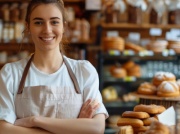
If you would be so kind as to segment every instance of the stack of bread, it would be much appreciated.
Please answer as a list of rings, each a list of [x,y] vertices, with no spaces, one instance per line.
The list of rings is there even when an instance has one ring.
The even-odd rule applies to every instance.
[[[178,85],[176,80],[176,76],[172,73],[168,72],[157,72],[154,76],[152,80],[152,82],[147,82],[141,83],[137,90],[137,93],[147,95],[156,95],[160,97],[175,97],[180,95],[180,89]]]
[[[121,66],[126,70],[127,74],[127,76],[129,76],[140,77],[141,75],[141,69],[140,65],[139,65],[132,61],[128,61],[126,62]]]
[[[123,78],[127,76],[129,76],[140,77],[141,75],[141,69],[140,65],[139,65],[132,61],[128,61],[123,64],[121,66],[120,64],[112,65],[110,68],[110,72],[113,77],[118,78]]]
[[[163,50],[167,49],[168,43],[166,40],[154,40],[156,41],[151,41],[146,47],[147,49],[153,51],[153,52],[158,53],[163,52]]]
[[[123,38],[119,37],[107,37],[103,38],[103,50],[105,51],[114,50],[123,51],[124,49],[125,40]]]
[[[150,105],[148,105],[140,104],[135,106],[133,111],[125,111],[119,119],[117,123],[118,127],[119,125],[121,130],[121,126],[132,126],[134,133],[134,134],[138,134],[143,132],[143,133],[147,131],[150,127],[151,123],[155,121],[158,121],[157,115],[160,114],[166,110],[166,108],[164,106],[152,104]]]

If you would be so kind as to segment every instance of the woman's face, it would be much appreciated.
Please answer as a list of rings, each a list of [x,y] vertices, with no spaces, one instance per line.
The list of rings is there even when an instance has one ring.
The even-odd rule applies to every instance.
[[[61,11],[60,11],[56,5],[52,4],[43,4],[38,6],[32,11],[30,18],[29,29],[29,30],[36,49],[46,51],[57,49],[59,50],[59,45],[62,39],[63,31],[63,19]]]

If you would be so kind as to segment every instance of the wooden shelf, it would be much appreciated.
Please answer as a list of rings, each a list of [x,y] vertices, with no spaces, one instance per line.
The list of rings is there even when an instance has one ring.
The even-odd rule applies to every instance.
[[[174,28],[180,29],[180,25],[168,25],[170,24],[164,25],[149,24],[134,24],[120,23],[103,23],[101,24],[102,28],[107,29],[145,29],[156,28],[160,28],[166,30]]]
[[[32,0],[0,0],[0,4],[1,2],[3,3],[7,2],[5,3],[12,2],[30,2]],[[85,0],[64,0],[64,2],[73,3],[74,3],[77,2],[75,3],[80,2],[85,2]]]
[[[33,44],[27,43],[0,43],[0,51],[17,51],[18,52],[20,50],[30,50],[30,51],[34,50],[34,48]]]

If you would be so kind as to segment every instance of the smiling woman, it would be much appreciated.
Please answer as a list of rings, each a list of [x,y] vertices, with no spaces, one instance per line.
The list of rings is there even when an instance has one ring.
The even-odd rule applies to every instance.
[[[0,111],[4,111],[0,113],[0,134],[23,133],[50,134],[73,134],[103,134],[105,126],[105,119],[109,116],[102,102],[102,98],[98,88],[99,88],[99,80],[97,72],[90,62],[83,60],[73,60],[63,55],[63,34],[65,31],[64,27],[66,22],[63,1],[59,0],[32,0],[29,5],[26,18],[26,30],[30,35],[35,46],[35,52],[31,56],[16,62],[6,64],[2,69],[0,73]]]

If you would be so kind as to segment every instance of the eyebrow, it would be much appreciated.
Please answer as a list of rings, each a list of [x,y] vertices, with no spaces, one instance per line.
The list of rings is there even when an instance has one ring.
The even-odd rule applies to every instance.
[[[54,17],[50,18],[50,20],[57,19],[61,19],[58,17]],[[41,18],[35,17],[37,18],[32,19],[35,20],[44,20]]]

